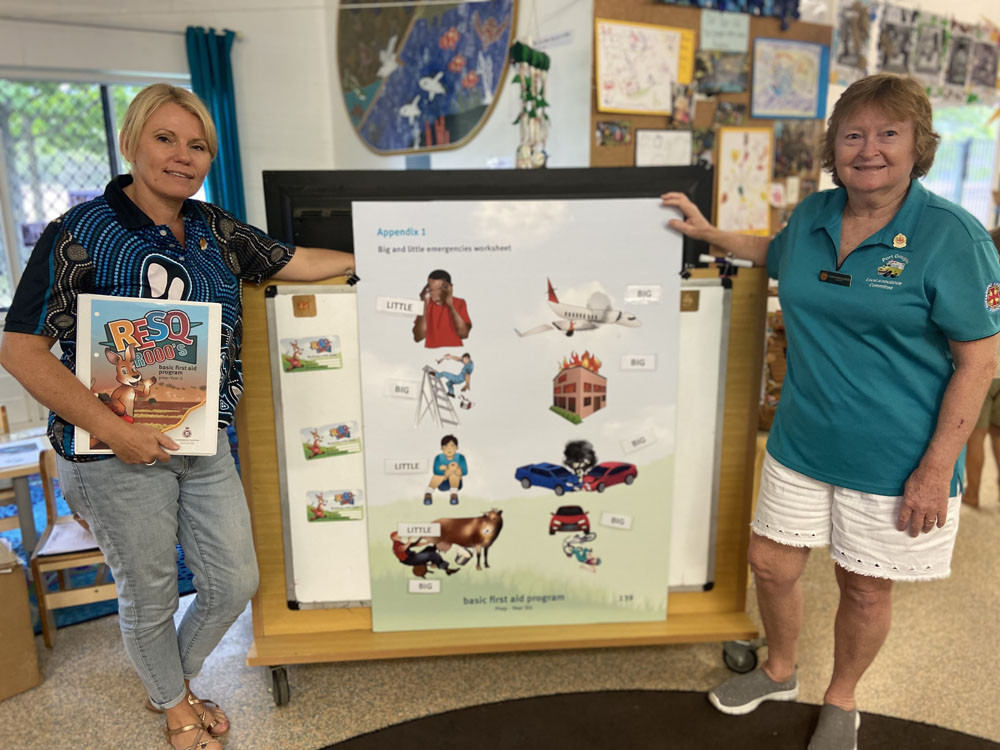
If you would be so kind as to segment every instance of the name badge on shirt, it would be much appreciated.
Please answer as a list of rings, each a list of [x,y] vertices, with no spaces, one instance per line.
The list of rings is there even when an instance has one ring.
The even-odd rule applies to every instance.
[[[819,279],[821,282],[834,284],[847,287],[851,286],[852,277],[848,274],[844,274],[832,271],[824,270],[819,271]]]

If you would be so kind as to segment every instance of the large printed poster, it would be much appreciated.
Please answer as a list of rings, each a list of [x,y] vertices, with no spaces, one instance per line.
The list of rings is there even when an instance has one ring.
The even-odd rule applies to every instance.
[[[659,620],[665,618],[675,437],[681,238],[666,228],[669,213],[653,198],[623,200],[354,203],[353,220],[358,271],[364,280],[358,287],[373,626],[376,631]]]

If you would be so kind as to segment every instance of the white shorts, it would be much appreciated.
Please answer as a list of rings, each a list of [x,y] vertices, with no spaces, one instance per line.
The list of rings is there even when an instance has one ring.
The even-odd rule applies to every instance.
[[[915,538],[896,527],[902,496],[884,496],[848,489],[813,479],[786,467],[767,454],[763,462],[755,515],[751,527],[755,533],[782,544],[800,547],[830,546],[831,556],[839,566],[854,573],[898,581],[912,581],[946,578],[950,573],[950,563],[957,533],[962,496],[950,497],[945,525]]]

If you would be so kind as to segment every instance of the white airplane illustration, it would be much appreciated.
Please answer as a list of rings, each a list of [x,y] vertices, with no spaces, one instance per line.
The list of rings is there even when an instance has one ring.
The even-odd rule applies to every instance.
[[[635,316],[612,308],[610,299],[602,293],[596,293],[591,296],[586,306],[571,305],[560,303],[550,282],[547,278],[549,304],[553,311],[560,319],[548,324],[544,324],[523,332],[515,328],[515,332],[522,337],[555,329],[571,337],[575,331],[595,329],[604,324],[615,324],[631,327],[638,327],[642,324]]]
[[[429,94],[429,101],[433,101],[435,94],[446,94],[444,86],[440,82],[443,75],[443,71],[439,71],[434,77],[426,76],[419,79],[418,86]]]
[[[400,116],[406,118],[411,126],[414,124],[415,119],[419,117],[421,113],[419,106],[420,95],[418,94],[413,100],[412,102],[405,104],[399,108],[398,113]]]
[[[394,53],[394,49],[396,45],[397,36],[393,35],[389,41],[385,49],[378,52],[380,62],[380,66],[377,72],[377,77],[385,79],[394,72],[399,66],[398,62]]]

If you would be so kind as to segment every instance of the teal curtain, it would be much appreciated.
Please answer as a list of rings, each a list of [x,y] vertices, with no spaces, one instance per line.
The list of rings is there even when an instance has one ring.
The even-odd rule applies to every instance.
[[[186,45],[193,90],[207,105],[218,131],[219,151],[206,180],[206,193],[209,201],[228,211],[242,221],[246,221],[246,214],[231,62],[231,50],[236,34],[229,29],[217,34],[214,28],[186,27]]]

